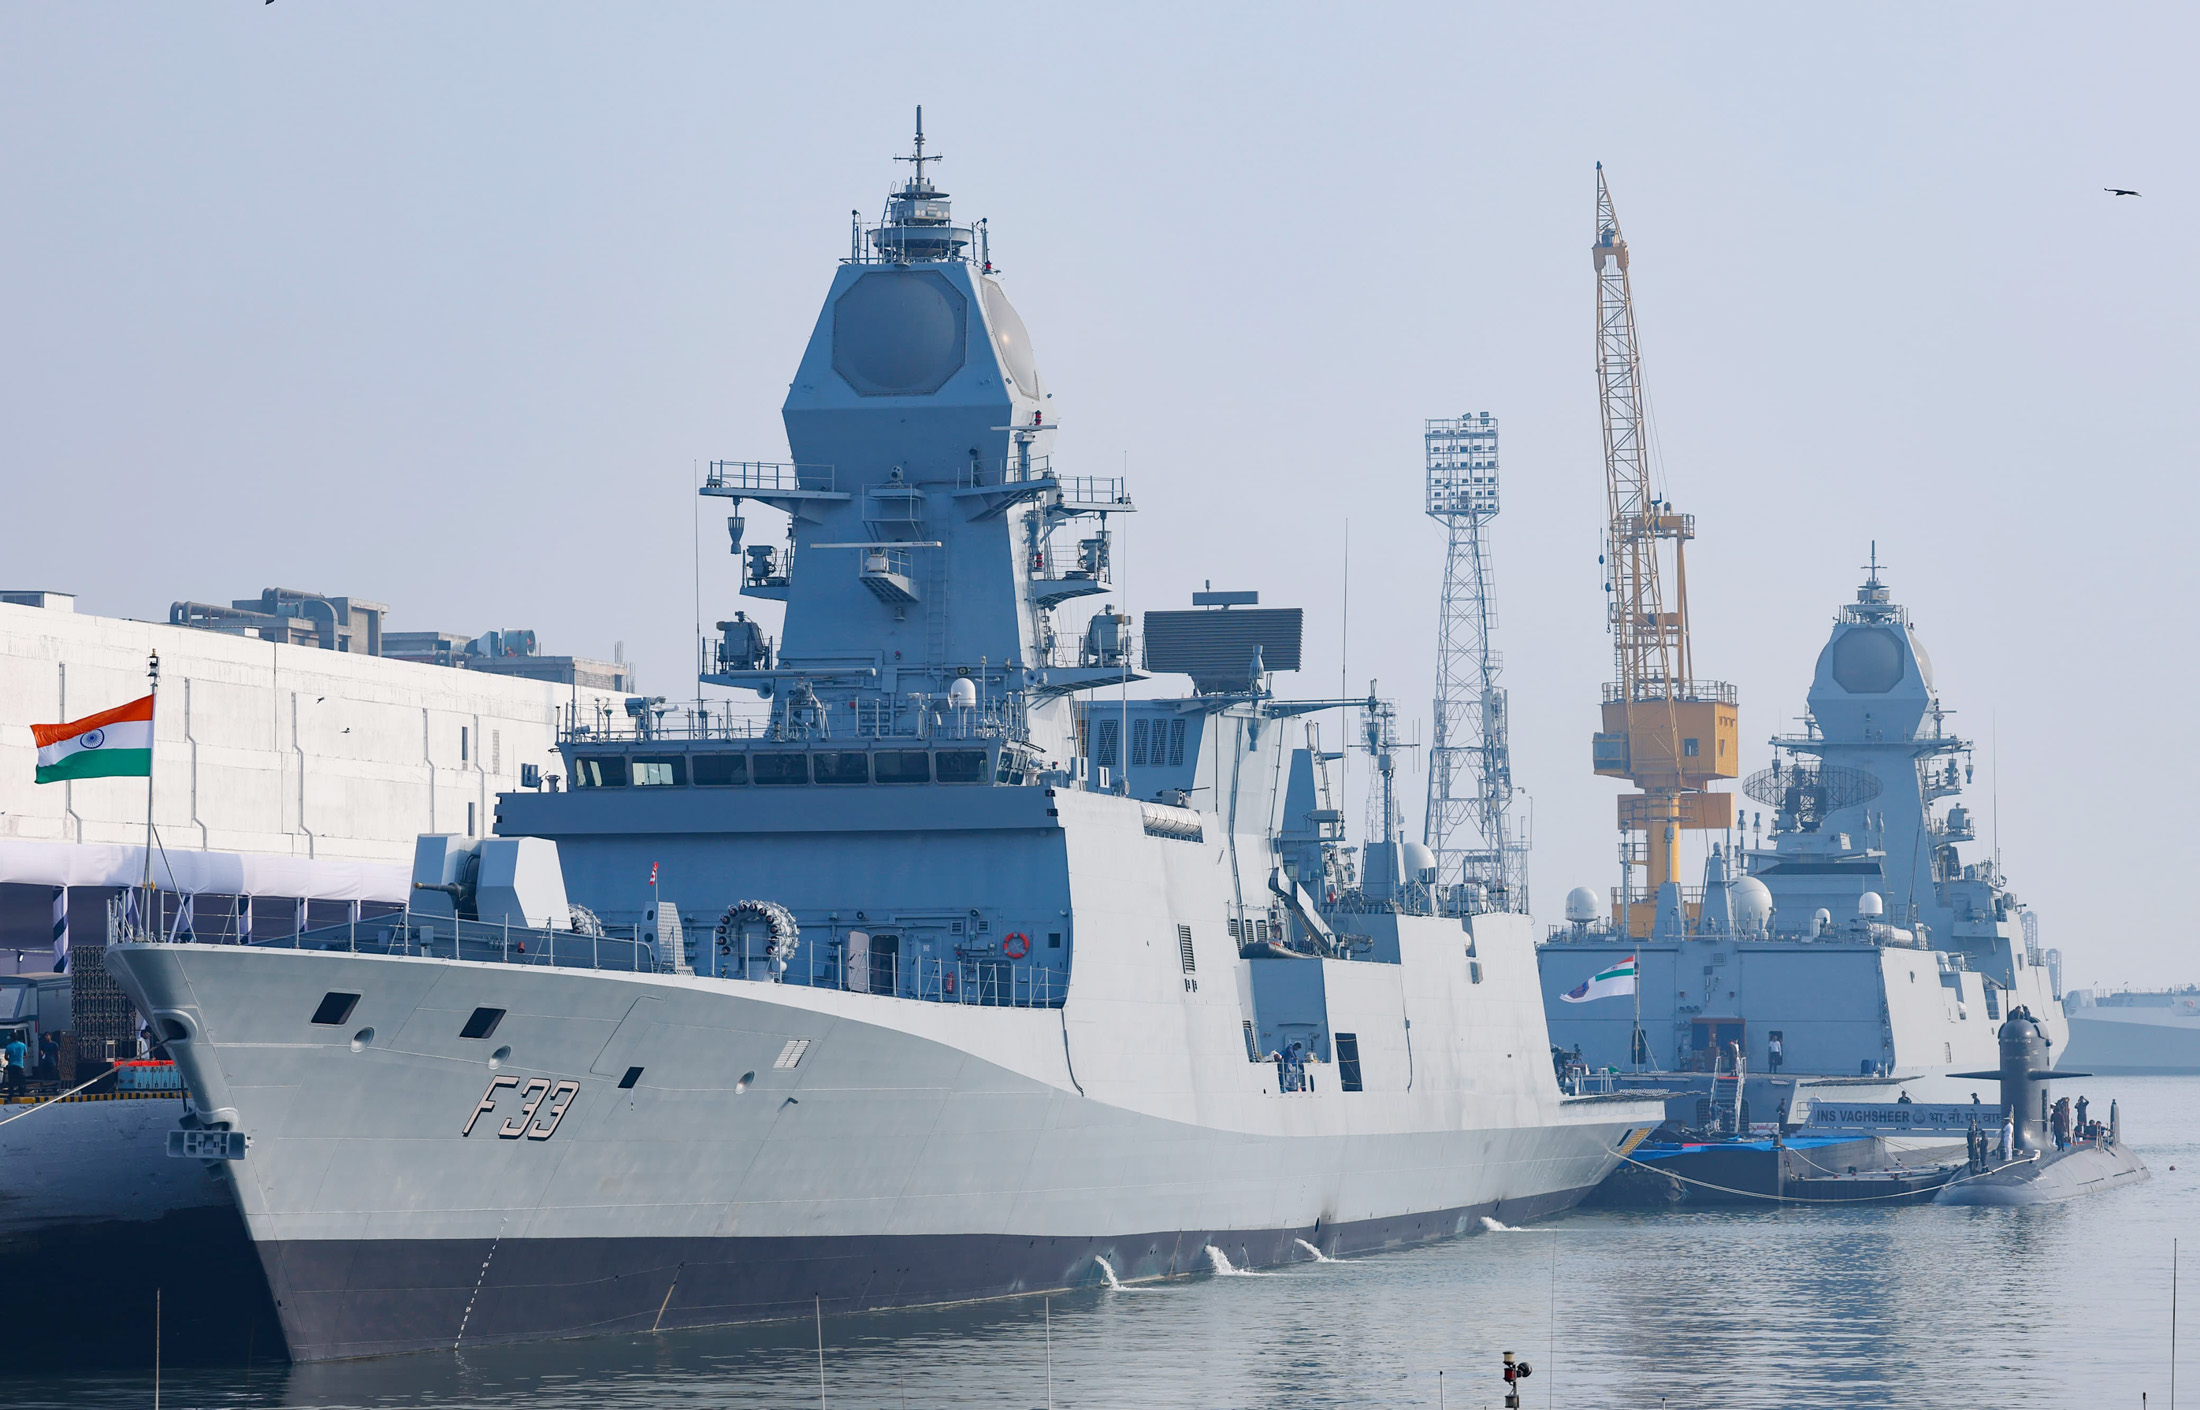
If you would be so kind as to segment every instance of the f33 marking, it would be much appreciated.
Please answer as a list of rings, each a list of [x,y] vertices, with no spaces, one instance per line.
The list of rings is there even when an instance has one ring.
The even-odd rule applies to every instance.
[[[496,1112],[498,1092],[505,1089],[519,1088],[520,1103],[517,1117],[504,1120],[496,1129],[500,1139],[547,1140],[554,1134],[580,1085],[576,1080],[524,1079],[512,1074],[493,1078],[482,1098],[462,1128],[461,1137],[470,1136],[480,1117]],[[547,1099],[549,1106],[536,1121],[536,1114]]]

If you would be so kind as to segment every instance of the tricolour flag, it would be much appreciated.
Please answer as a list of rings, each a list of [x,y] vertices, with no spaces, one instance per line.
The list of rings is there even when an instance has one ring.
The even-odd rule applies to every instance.
[[[38,750],[36,780],[37,784],[103,776],[150,776],[154,701],[150,694],[132,702],[68,723],[31,726]]]
[[[1564,1001],[1574,1003],[1586,1002],[1607,997],[1631,995],[1636,992],[1636,957],[1631,956],[1600,972],[1561,996]]]

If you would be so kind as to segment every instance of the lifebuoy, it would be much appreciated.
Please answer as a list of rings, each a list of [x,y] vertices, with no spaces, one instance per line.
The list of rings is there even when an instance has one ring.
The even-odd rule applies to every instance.
[[[1008,959],[1019,960],[1028,956],[1031,948],[1028,936],[1020,932],[1011,932],[1002,939],[1001,952]]]

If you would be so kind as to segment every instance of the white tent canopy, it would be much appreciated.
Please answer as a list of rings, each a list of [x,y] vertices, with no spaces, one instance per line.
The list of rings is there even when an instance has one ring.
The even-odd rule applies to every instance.
[[[155,849],[153,875],[159,889],[190,894],[267,895],[334,901],[369,901],[405,904],[410,897],[410,867],[407,863],[294,857],[189,849]],[[58,886],[127,887],[142,884],[146,858],[142,847],[116,844],[86,844],[0,839],[0,883]]]

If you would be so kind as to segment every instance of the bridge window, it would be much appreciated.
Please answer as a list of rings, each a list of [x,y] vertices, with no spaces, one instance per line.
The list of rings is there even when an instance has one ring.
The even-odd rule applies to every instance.
[[[808,756],[797,753],[762,753],[752,757],[753,780],[758,785],[796,785],[809,783]]]
[[[694,783],[699,786],[724,786],[748,783],[748,761],[746,756],[739,754],[700,754],[692,757]]]
[[[973,751],[941,751],[936,755],[937,780],[942,783],[979,783],[985,781],[987,757],[985,750]]]
[[[820,752],[812,756],[812,766],[816,783],[821,785],[842,784],[864,784],[869,782],[868,756],[862,751]]]
[[[579,756],[573,762],[573,786],[578,787],[626,787],[629,781],[628,760],[619,756]]]
[[[924,783],[931,781],[930,756],[922,750],[891,750],[878,752],[873,758],[873,768],[876,781],[881,784]]]
[[[1699,740],[1695,738],[1684,738],[1683,743],[1683,753],[1685,757],[1693,758],[1699,756],[1700,751]]]
[[[632,781],[634,786],[681,786],[685,784],[686,766],[684,758],[677,756],[642,758],[634,760]]]

